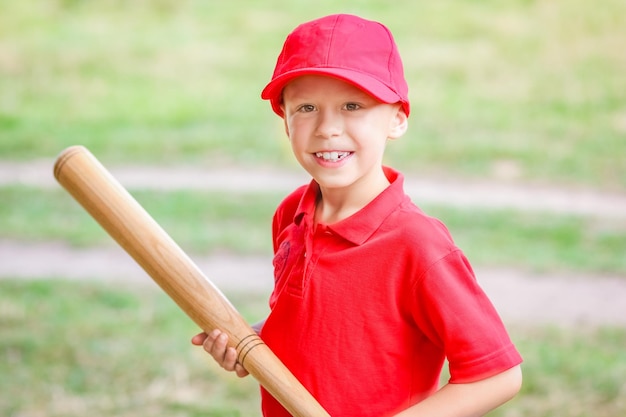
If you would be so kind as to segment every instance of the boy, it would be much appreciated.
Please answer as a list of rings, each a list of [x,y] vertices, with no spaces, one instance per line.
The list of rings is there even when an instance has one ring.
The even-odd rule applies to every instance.
[[[332,416],[479,416],[511,399],[521,386],[520,357],[495,310],[475,280],[471,267],[441,222],[425,215],[403,192],[403,175],[382,163],[386,140],[400,138],[406,131],[410,108],[401,60],[391,33],[381,24],[350,15],[331,15],[300,25],[287,37],[271,80],[262,93],[262,98],[270,101],[273,111],[282,118],[296,159],[312,177],[311,183],[294,191],[278,207],[273,220],[275,286],[270,299],[271,314],[255,328],[266,343]],[[226,348],[227,336],[217,329],[194,336],[192,343],[203,346],[222,367],[243,377],[248,373],[237,363],[234,348]],[[277,417],[290,415],[262,389],[263,416]],[[444,359],[448,358],[451,377],[449,383],[438,390],[439,378]]]

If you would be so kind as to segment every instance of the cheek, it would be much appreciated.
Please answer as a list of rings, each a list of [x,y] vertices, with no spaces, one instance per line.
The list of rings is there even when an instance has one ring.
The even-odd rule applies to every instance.
[[[288,139],[291,147],[295,154],[297,153],[305,148],[306,144],[301,132],[298,128],[293,126],[287,127],[288,131]]]
[[[285,129],[288,137],[293,146],[299,142],[303,142],[303,140],[306,136],[306,127],[303,123],[293,122],[295,121],[290,121],[285,123]]]
[[[359,142],[362,142],[365,146],[370,147],[376,147],[379,141],[387,142],[386,141],[388,131],[379,123],[361,122],[362,123],[357,123],[352,126],[351,130],[353,137],[360,138]]]

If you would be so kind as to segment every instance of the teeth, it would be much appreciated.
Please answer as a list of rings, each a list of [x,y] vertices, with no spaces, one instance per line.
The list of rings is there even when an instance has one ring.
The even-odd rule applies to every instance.
[[[316,156],[325,160],[335,162],[340,160],[349,155],[349,152],[342,152],[332,151],[330,152],[318,152],[317,151]]]

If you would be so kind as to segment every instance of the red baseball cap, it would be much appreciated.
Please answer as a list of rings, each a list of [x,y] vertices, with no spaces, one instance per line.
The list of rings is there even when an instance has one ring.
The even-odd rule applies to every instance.
[[[408,117],[410,109],[407,83],[404,77],[403,65],[394,39],[389,29],[380,23],[347,14],[335,14],[304,23],[295,28],[287,37],[280,54],[271,80],[261,93],[262,98],[270,101],[273,111],[280,116],[284,116],[281,108],[283,87],[296,77],[306,75],[320,75],[331,76],[349,82],[384,103],[400,103]]]

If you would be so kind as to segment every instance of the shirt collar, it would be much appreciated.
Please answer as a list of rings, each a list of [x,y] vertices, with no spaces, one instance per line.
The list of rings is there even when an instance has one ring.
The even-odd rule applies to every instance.
[[[331,231],[356,245],[361,245],[379,228],[382,223],[406,198],[403,187],[404,177],[400,172],[388,167],[383,167],[384,173],[391,184],[373,200],[355,214],[341,221],[328,226]],[[293,221],[299,225],[304,221],[310,228],[313,223],[316,203],[320,192],[319,184],[313,179],[306,189],[301,199]]]

